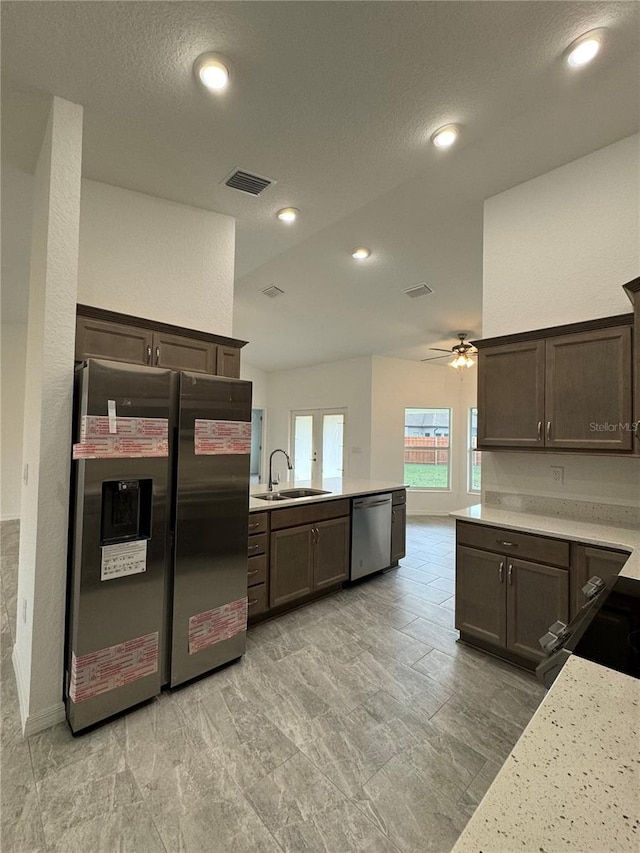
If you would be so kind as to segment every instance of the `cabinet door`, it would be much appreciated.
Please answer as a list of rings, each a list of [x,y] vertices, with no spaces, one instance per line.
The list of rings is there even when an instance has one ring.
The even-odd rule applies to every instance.
[[[172,369],[211,374],[215,374],[215,363],[216,345],[208,342],[173,334],[154,332],[153,337],[153,362],[155,366]]]
[[[152,331],[122,324],[105,321],[95,320],[89,318],[78,316],[76,320],[76,331],[75,356],[76,360],[83,360],[87,358],[102,358],[115,361],[137,364],[151,364],[152,350]]]
[[[506,641],[505,580],[506,576],[505,557],[462,546],[458,546],[456,552],[456,600],[455,625],[459,631],[483,641],[504,648]]]
[[[271,532],[270,591],[269,601],[270,607],[275,607],[309,594],[313,589],[312,525],[306,525],[298,527]]]
[[[339,518],[333,520],[320,522],[312,526],[314,542],[314,589],[318,589],[335,584],[347,578],[349,573],[350,539],[350,518]]]
[[[544,341],[533,341],[483,348],[478,353],[478,448],[505,447],[543,447],[542,430],[544,418]]]
[[[629,326],[623,326],[547,339],[546,343],[545,446],[557,448],[631,450],[633,438],[631,427],[631,330]]]
[[[547,632],[550,625],[559,620],[565,623],[569,622],[569,572],[565,570],[520,560],[508,559],[507,564],[507,649],[533,660],[540,660],[545,656],[537,640]]]
[[[392,507],[391,540],[391,565],[395,564],[406,555],[406,506],[397,505]]]
[[[628,553],[620,552],[601,548],[577,545],[575,553],[575,562],[572,568],[573,594],[573,613],[575,613],[585,604],[587,600],[581,590],[590,578],[595,575],[606,581],[614,575],[618,574],[629,557]]]
[[[239,378],[240,374],[240,349],[236,347],[217,345],[216,370],[217,375],[224,376],[230,378]]]

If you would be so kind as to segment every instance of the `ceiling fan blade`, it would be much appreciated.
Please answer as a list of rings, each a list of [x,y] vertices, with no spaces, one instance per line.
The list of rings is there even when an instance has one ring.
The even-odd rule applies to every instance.
[[[434,351],[446,352],[447,353],[452,353],[452,350],[450,349],[436,348],[430,347],[429,350]]]
[[[448,355],[444,356],[440,356],[423,359],[419,360],[422,362],[441,359],[448,357],[452,355],[452,353],[448,353]]]

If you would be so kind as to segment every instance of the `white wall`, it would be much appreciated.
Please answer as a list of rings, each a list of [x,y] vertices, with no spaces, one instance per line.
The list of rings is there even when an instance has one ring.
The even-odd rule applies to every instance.
[[[489,337],[632,311],[621,285],[640,275],[640,175],[639,148],[640,136],[635,135],[485,201],[484,238],[483,337]],[[483,453],[483,490],[577,499],[610,504],[640,506],[640,460],[575,454]],[[564,466],[564,486],[553,486],[550,466]]]
[[[449,407],[453,409],[451,436],[451,491],[431,491],[408,489],[407,511],[414,514],[438,514],[469,506],[479,501],[479,495],[467,492],[467,420],[469,408],[476,405],[476,367],[459,372],[444,366],[435,366],[407,360],[373,357],[373,367],[371,421],[372,440],[371,453],[371,476],[375,479],[403,481],[404,471],[403,446],[405,408],[420,407]]]
[[[252,408],[266,409],[268,401],[268,382],[269,374],[262,370],[246,363],[242,359],[241,366],[240,378],[244,380],[251,381],[253,385],[252,392]]]
[[[640,274],[640,135],[634,135],[487,200],[484,205],[483,338],[629,312],[631,304],[620,286]]]
[[[1,472],[0,515],[1,519],[19,518],[22,469],[22,441],[27,328],[26,324],[3,324],[1,334]]]
[[[268,413],[266,455],[276,448],[290,449],[292,444],[290,432],[290,412],[296,410],[327,408],[347,408],[345,439],[345,475],[354,478],[370,478],[371,420],[371,359],[366,357],[271,373],[268,382]],[[277,456],[279,473],[284,480],[285,470]]]
[[[27,735],[64,719],[61,691],[63,666],[72,401],[72,388],[78,271],[82,138],[82,107],[54,97],[37,165],[34,182],[24,407],[23,460],[28,469],[28,481],[22,484],[16,639],[13,654],[23,728]]]
[[[82,180],[79,284],[78,302],[159,321],[231,337],[235,240],[235,220],[231,217],[89,180]]]

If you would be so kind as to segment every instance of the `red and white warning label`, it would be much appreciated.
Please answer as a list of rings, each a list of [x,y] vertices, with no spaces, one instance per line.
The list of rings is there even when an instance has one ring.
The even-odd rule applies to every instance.
[[[210,420],[196,419],[194,433],[194,451],[196,455],[224,455],[249,454],[251,449],[251,423],[242,421]]]
[[[86,441],[73,445],[73,459],[145,458],[168,457],[168,439],[151,437],[151,438],[142,437],[138,438],[117,435],[90,439]]]
[[[107,437],[114,434],[118,436],[154,438],[168,438],[168,420],[163,418],[151,418],[119,417],[111,418],[105,416],[84,415],[81,420],[80,438],[82,443],[89,438],[96,438]],[[111,427],[115,422],[115,433]]]
[[[134,681],[154,673],[158,670],[159,649],[159,633],[155,632],[116,645],[77,657],[72,653],[72,660],[69,696],[75,704],[106,692],[116,689]]]
[[[189,620],[188,638],[189,642],[189,654],[194,654],[210,646],[230,638],[239,633],[246,631],[247,623],[247,597],[243,598],[193,616]]]
[[[159,418],[138,418],[98,416],[83,416],[81,424],[80,443],[73,444],[73,459],[126,458],[155,458],[168,456],[168,420]]]

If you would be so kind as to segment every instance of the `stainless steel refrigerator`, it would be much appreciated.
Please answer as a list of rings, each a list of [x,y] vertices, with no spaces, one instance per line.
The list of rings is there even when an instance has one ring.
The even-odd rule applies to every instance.
[[[245,651],[247,607],[246,575],[251,404],[251,383],[240,380],[90,359],[76,369],[65,677],[65,699],[69,724],[75,733],[158,694],[163,686],[176,686],[241,656]]]

